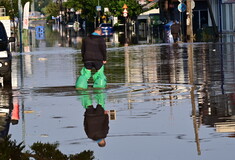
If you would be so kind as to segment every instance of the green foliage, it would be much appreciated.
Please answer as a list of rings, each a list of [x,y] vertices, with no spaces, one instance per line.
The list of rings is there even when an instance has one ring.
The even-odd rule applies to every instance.
[[[52,144],[48,143],[43,143],[39,142],[35,143],[30,147],[32,151],[28,151],[24,152],[22,151],[26,148],[25,147],[22,143],[17,144],[15,140],[14,141],[10,140],[11,136],[9,134],[9,136],[2,138],[0,138],[0,159],[3,160],[7,160],[11,159],[12,160],[28,160],[34,158],[32,159],[39,160],[92,160],[96,157],[93,156],[94,152],[89,150],[87,152],[86,150],[78,154],[68,156],[64,154],[60,151],[58,149],[59,144],[57,143]]]
[[[87,152],[86,150],[78,154],[74,155],[70,155],[69,158],[71,160],[92,160],[96,157],[93,156],[93,151],[88,150]]]
[[[12,141],[10,140],[11,136],[6,136],[8,137],[4,137],[0,142],[0,155],[1,159],[5,160],[4,159],[8,160],[9,159],[15,160],[17,159],[26,160],[29,159],[25,157],[23,153],[22,155],[22,150],[23,150],[25,146],[21,143],[17,145],[16,142],[17,141]]]
[[[109,11],[108,15],[111,16],[122,16],[123,12],[123,8],[122,8],[125,3],[128,7],[128,14],[131,19],[135,19],[142,11],[142,9],[141,7],[136,0],[118,0],[120,1],[114,0],[99,0],[99,5],[102,7],[102,11],[104,8],[109,8],[110,13]],[[94,20],[94,16],[97,16],[96,6],[98,5],[98,0],[88,0],[90,1],[84,0],[68,0],[67,2],[63,3],[64,7],[69,8],[74,8],[76,12],[78,10],[82,10],[82,12],[81,17],[84,18],[89,19],[87,20],[92,21]],[[104,14],[103,11],[101,12],[101,16]]]
[[[43,12],[47,14],[49,16],[55,16],[55,17],[59,15],[60,8],[59,4],[51,2],[51,3],[46,6],[43,10]]]
[[[43,12],[44,14],[43,10],[44,12],[44,8],[48,5],[54,1],[52,0],[38,0],[36,1],[35,2],[35,11]]]
[[[57,148],[59,145],[58,143],[52,144],[47,143],[43,144],[44,143],[36,142],[38,143],[34,143],[31,147],[32,150],[34,151],[35,155],[34,157],[38,158],[42,158],[43,156],[43,159],[60,160],[66,160],[67,158],[67,156],[60,152]]]
[[[81,10],[82,10],[81,17],[85,19],[88,19],[89,21],[93,21],[94,17],[96,14],[96,7],[98,3],[97,4],[97,0],[88,0],[90,1],[84,0],[68,0],[67,2],[63,3],[64,7],[69,8],[73,8],[76,10],[74,11]]]
[[[18,0],[0,0],[0,6],[4,6],[6,9],[6,15],[11,17],[12,20],[14,17],[18,17],[19,15],[18,4]],[[38,0],[36,1],[35,2],[35,9],[36,11],[40,11],[46,6],[53,1],[51,0]],[[25,3],[30,2],[31,5],[32,1],[33,0],[21,0],[22,9],[23,8],[24,8]]]
[[[0,6],[4,6],[6,9],[6,15],[11,17],[12,20],[14,17],[18,17],[18,11],[19,13],[18,8],[18,0],[11,0],[13,1],[9,0],[0,0]],[[31,4],[32,0],[21,0],[22,7],[23,9],[26,2],[30,2]]]

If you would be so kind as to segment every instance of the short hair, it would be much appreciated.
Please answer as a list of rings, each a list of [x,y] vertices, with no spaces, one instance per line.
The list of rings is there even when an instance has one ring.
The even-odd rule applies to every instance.
[[[98,143],[98,146],[101,147],[105,147],[106,145],[106,141],[103,139],[102,143]]]
[[[102,31],[101,27],[97,27],[96,29],[95,27],[95,31]]]

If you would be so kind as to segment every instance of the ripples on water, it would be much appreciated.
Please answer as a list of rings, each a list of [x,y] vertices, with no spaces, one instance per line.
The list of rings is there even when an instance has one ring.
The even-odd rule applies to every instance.
[[[120,150],[119,159],[125,159],[131,153],[122,146],[130,147],[137,154],[130,159],[137,159],[142,156],[138,153],[149,151],[149,159],[156,159],[156,148],[158,148],[160,157],[170,157],[169,152],[181,159],[178,152],[184,155],[185,151],[189,151],[188,159],[194,159],[199,152],[195,146],[200,147],[199,142],[204,156],[217,157],[219,153],[225,156],[231,150],[222,151],[228,140],[223,140],[226,136],[233,137],[234,130],[235,100],[235,79],[234,44],[222,44],[198,43],[193,45],[193,63],[189,65],[189,44],[165,45],[142,45],[108,49],[108,62],[105,67],[108,84],[107,88],[101,92],[107,95],[106,104],[107,109],[113,109],[117,111],[117,120],[110,122],[109,145],[106,149],[101,151],[93,146],[86,138],[82,129],[83,109],[79,100],[81,94],[77,92],[73,86],[82,66],[80,50],[61,49],[53,51],[37,51],[23,56],[23,77],[20,76],[20,64],[18,56],[14,56],[13,68],[17,71],[16,76],[18,86],[15,87],[13,97],[18,97],[20,101],[25,103],[25,108],[35,110],[36,114],[26,115],[28,124],[26,132],[29,136],[26,140],[38,139],[39,135],[48,135],[50,141],[57,140],[61,142],[62,147],[67,153],[76,152],[78,147],[94,149],[100,158],[106,159],[116,153],[116,150]],[[92,78],[89,82],[90,87],[85,94],[93,95]],[[21,130],[14,127],[11,132],[18,140],[17,133]],[[72,134],[68,137],[62,136],[65,134]],[[55,128],[55,132],[47,128]],[[140,146],[137,140],[144,144]],[[46,121],[48,126],[43,126]],[[234,146],[233,141],[229,145]],[[68,147],[69,143],[74,145]],[[218,146],[215,150],[213,146]],[[62,55],[64,50],[66,54]]]

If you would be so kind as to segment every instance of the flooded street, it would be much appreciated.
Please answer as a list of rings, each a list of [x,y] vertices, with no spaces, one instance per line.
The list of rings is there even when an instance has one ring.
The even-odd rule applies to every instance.
[[[108,59],[105,68],[107,79],[107,88],[103,90],[92,90],[93,79],[89,79],[89,89],[84,91],[76,91],[74,86],[83,64],[81,60],[81,50],[80,50],[82,34],[67,32],[61,35],[59,31],[48,30],[42,39],[32,38],[24,53],[13,53],[12,68],[12,89],[2,87],[0,104],[7,103],[12,108],[19,107],[19,119],[17,124],[9,124],[9,133],[12,140],[16,140],[18,143],[23,142],[27,149],[35,142],[52,143],[59,143],[59,150],[66,155],[74,154],[89,150],[94,151],[95,160],[160,160],[185,159],[209,160],[232,159],[235,155],[233,150],[235,146],[235,53],[235,34],[218,43],[198,43],[190,44],[184,43],[174,44],[140,44],[117,47],[115,41],[108,41]],[[104,101],[106,110],[113,110],[117,114],[109,120],[109,131],[106,141],[106,146],[102,148],[90,139],[88,139],[83,126],[85,109],[82,104],[87,97],[96,105],[99,100]],[[115,35],[110,39],[116,39]]]

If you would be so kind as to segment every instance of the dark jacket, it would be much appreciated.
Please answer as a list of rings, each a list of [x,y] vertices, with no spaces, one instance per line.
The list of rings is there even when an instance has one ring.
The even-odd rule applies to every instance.
[[[106,61],[106,46],[104,38],[100,36],[96,35],[91,35],[82,40],[82,46],[81,50],[82,54],[83,62],[88,61]]]
[[[179,34],[180,32],[180,24],[174,23],[171,27],[171,33],[174,34]]]
[[[92,108],[92,112],[94,113],[90,113],[86,111],[84,115],[84,129],[88,137],[89,138],[93,140],[97,140],[99,139],[106,138],[107,135],[109,130],[109,118],[107,114],[104,114],[104,110],[99,110]]]

